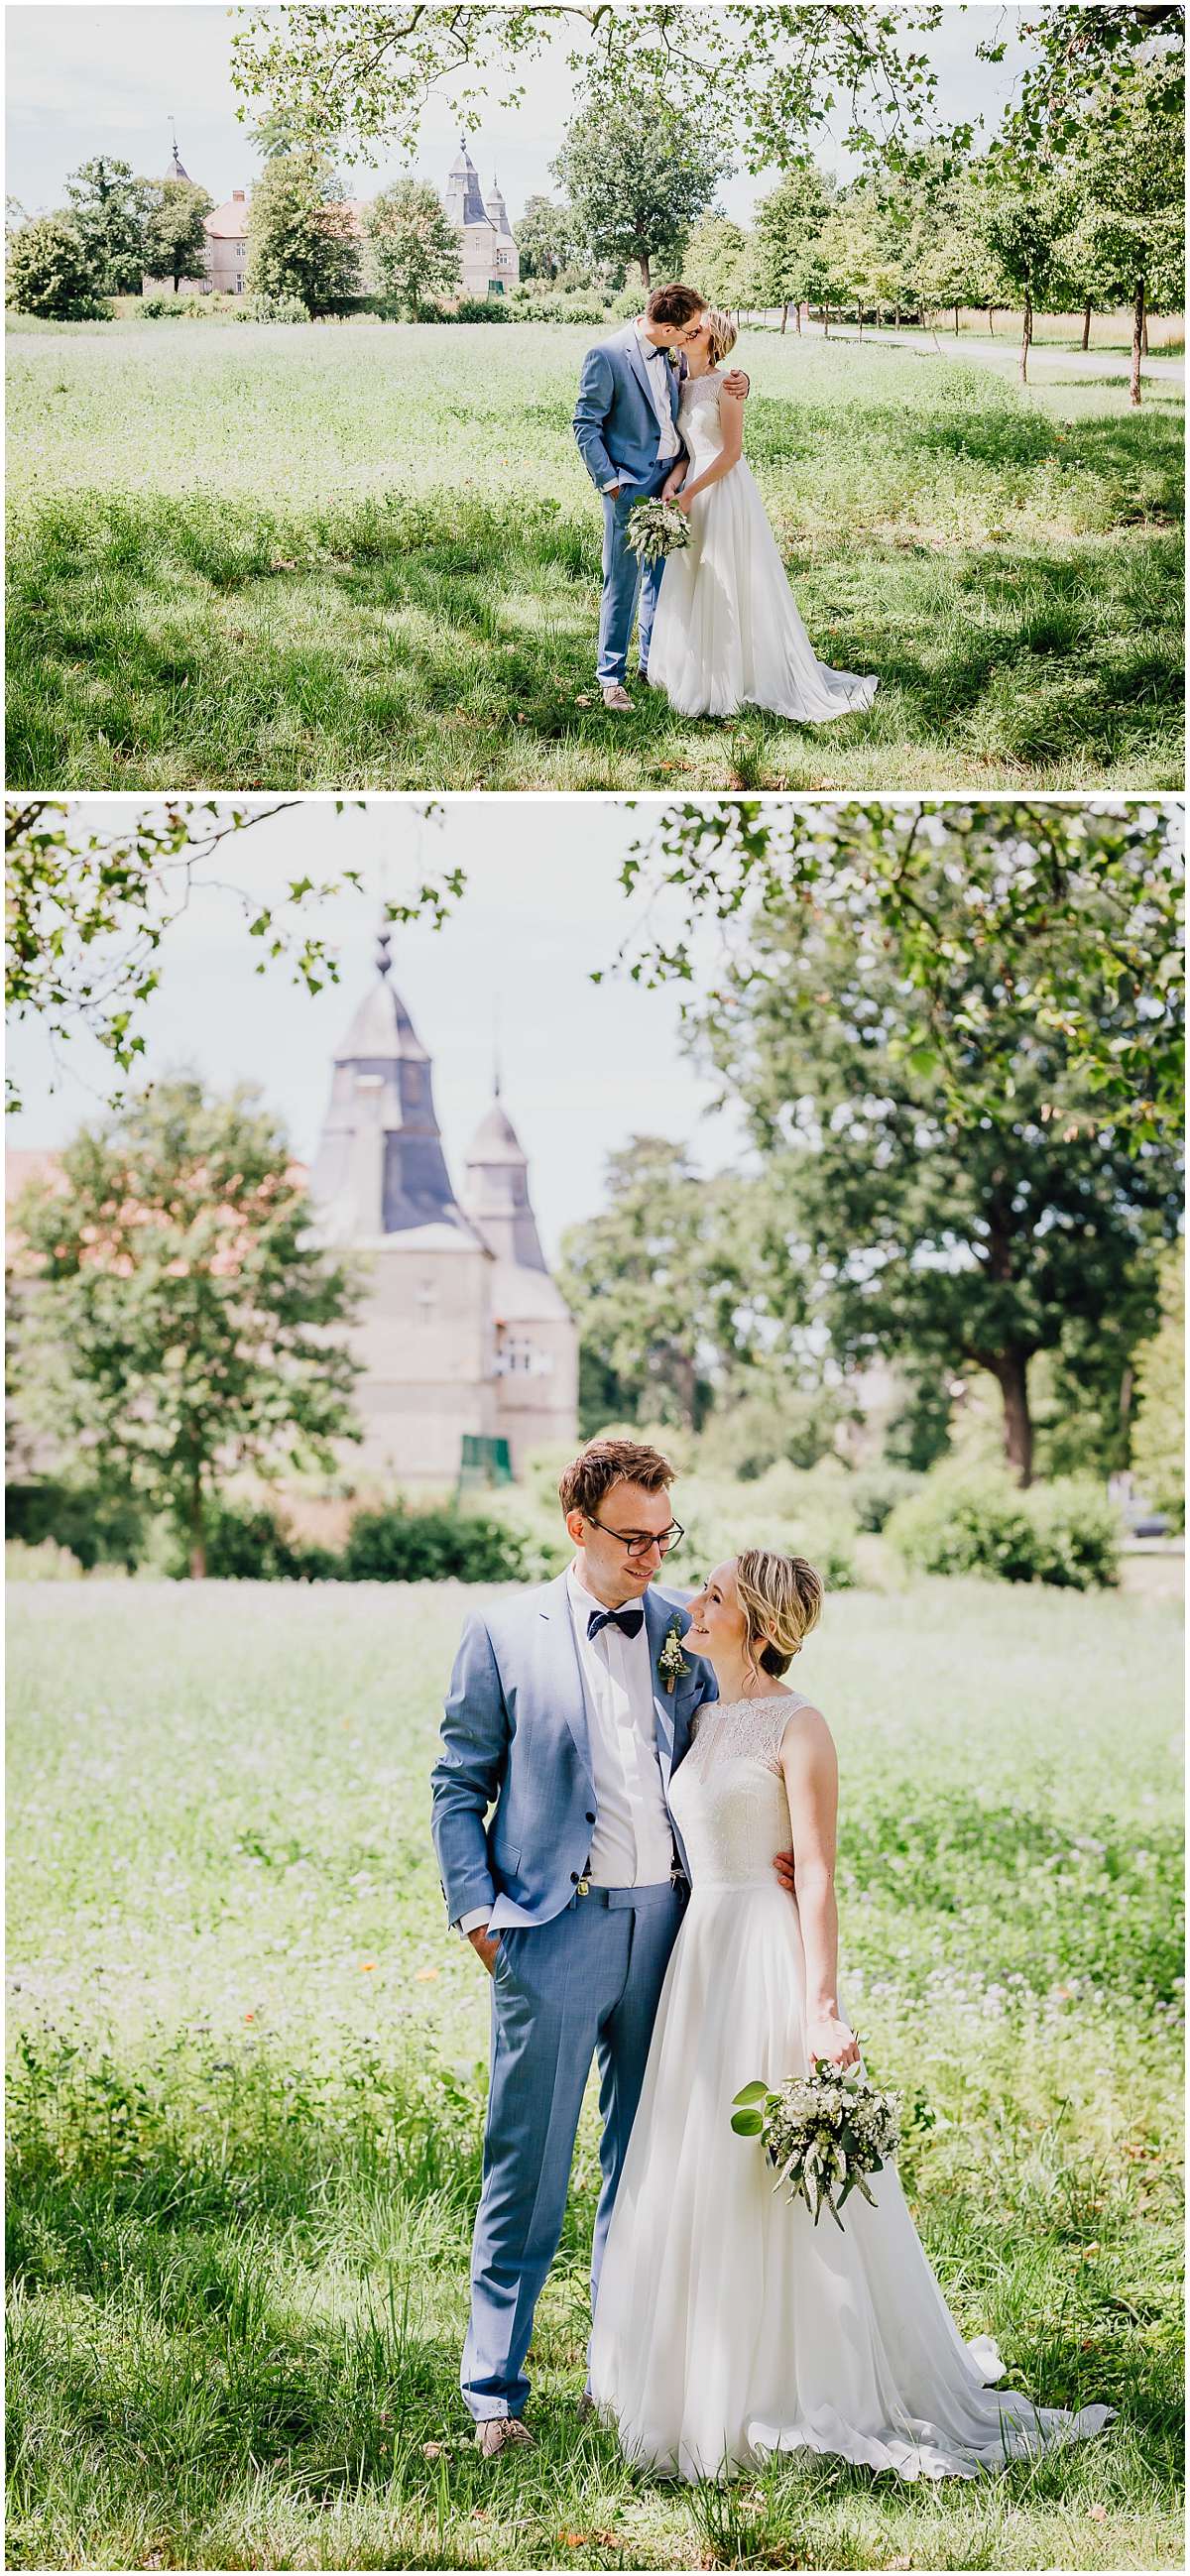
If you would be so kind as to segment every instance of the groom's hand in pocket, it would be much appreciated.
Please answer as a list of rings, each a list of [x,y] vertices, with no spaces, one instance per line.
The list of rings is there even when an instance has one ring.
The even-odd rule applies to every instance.
[[[499,1945],[498,1937],[493,1937],[485,1927],[475,1926],[467,1936],[471,1945],[481,1959],[485,1968],[490,1975],[494,1973],[494,1965]]]
[[[795,1853],[791,1850],[779,1854],[774,1858],[773,1866],[782,1889],[791,1896],[795,1894]]]

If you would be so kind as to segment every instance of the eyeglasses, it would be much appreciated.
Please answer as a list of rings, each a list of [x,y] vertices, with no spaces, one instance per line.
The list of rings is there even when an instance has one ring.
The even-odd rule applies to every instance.
[[[611,1536],[625,1548],[630,1558],[644,1558],[655,1545],[663,1557],[679,1544],[685,1533],[683,1527],[675,1521],[663,1533],[652,1533],[640,1531],[624,1532],[615,1531],[592,1516],[587,1514],[590,1525]]]

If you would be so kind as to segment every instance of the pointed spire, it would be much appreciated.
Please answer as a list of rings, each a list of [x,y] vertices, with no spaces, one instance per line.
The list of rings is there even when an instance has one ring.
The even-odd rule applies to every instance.
[[[364,1242],[434,1223],[469,1231],[451,1187],[435,1111],[430,1060],[391,977],[391,933],[386,912],[376,942],[375,975],[335,1053],[331,1098],[313,1174],[313,1193],[325,1210],[336,1240]]]
[[[545,1272],[547,1267],[528,1190],[528,1162],[522,1146],[502,1103],[497,1069],[493,1102],[472,1140],[466,1156],[463,1207],[497,1258],[519,1268]]]

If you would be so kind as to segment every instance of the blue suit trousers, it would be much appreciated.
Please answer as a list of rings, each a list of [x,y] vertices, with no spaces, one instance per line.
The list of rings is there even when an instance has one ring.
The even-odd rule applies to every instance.
[[[578,1895],[547,1924],[503,1929],[493,1975],[491,2073],[482,2188],[473,2241],[470,2319],[462,2363],[463,2396],[475,2420],[522,2412],[530,2387],[524,2370],[537,2302],[561,2235],[577,2126],[592,2060],[597,2058],[600,2078],[602,2184],[594,2232],[591,2283],[594,2306],[604,2243],[643,2080],[657,2006],[684,1903],[684,1894],[668,1884]]]
[[[649,644],[664,565],[660,557],[643,568],[625,542],[624,531],[629,512],[637,501],[659,495],[674,461],[659,462],[645,481],[622,488],[614,498],[603,494],[604,532],[597,674],[601,686],[626,680],[630,640],[639,597],[638,661],[641,669],[647,665]]]

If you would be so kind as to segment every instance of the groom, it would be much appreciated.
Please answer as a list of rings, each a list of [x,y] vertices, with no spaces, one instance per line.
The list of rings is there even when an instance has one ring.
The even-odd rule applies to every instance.
[[[693,288],[671,283],[650,293],[644,314],[586,353],[573,424],[582,459],[604,503],[603,573],[597,671],[604,705],[616,713],[633,711],[625,684],[630,637],[639,593],[638,676],[646,678],[650,637],[664,563],[660,557],[643,568],[625,540],[628,514],[637,501],[659,495],[677,457],[687,453],[676,426],[683,372],[681,345],[706,308],[706,299]],[[735,370],[724,379],[728,390],[743,399],[749,391],[749,377]]]
[[[673,1468],[655,1449],[626,1440],[593,1441],[565,1471],[558,1490],[575,1558],[562,1576],[470,1619],[456,1661],[433,1779],[434,1833],[448,1915],[493,1976],[491,2077],[461,2387],[486,2457],[531,2438],[521,2418],[530,2387],[524,2369],[536,2307],[562,2228],[576,2128],[593,2057],[600,2071],[602,2186],[593,2236],[592,2302],[621,2168],[639,2099],[657,2005],[687,1893],[686,1859],[668,1808],[669,1782],[688,1748],[695,1711],[717,1694],[710,1668],[680,1650],[688,1614],[650,1589],[680,1531],[669,1504]],[[791,1888],[792,1858],[777,1867]]]

